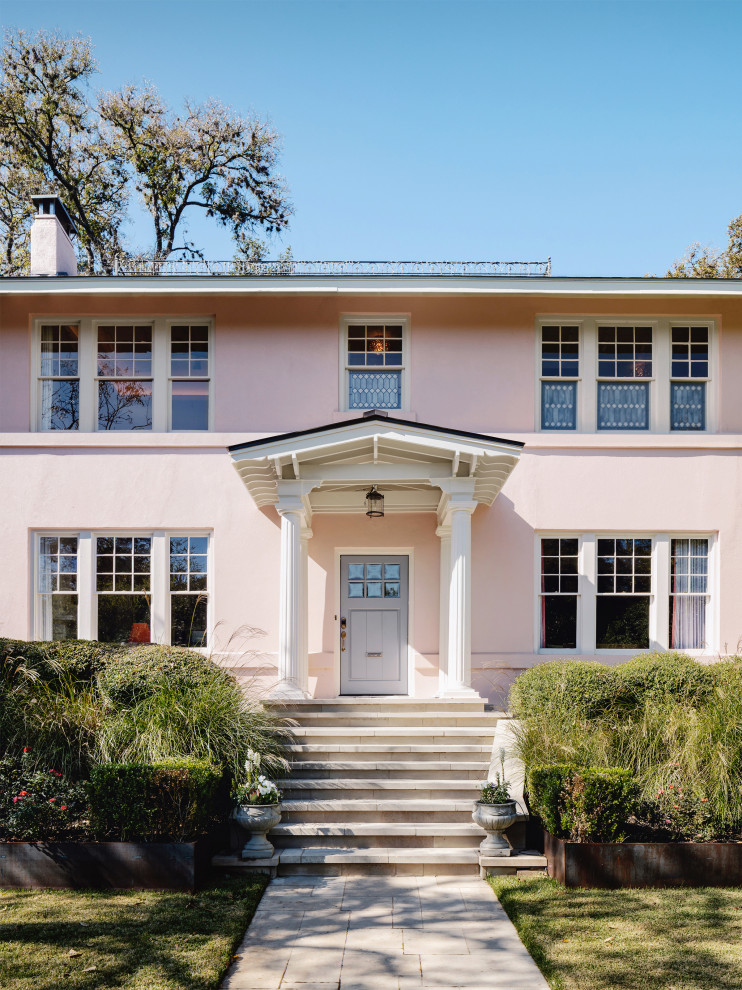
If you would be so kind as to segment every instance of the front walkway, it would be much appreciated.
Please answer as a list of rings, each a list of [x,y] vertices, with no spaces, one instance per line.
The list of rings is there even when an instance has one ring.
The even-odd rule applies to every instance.
[[[487,883],[462,877],[370,876],[329,878],[299,876],[275,879],[267,889],[238,952],[240,956],[224,981],[222,990],[402,990],[421,988],[484,990],[548,990],[548,986]]]

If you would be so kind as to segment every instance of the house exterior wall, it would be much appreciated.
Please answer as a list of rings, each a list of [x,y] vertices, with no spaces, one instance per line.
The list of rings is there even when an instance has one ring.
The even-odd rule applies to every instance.
[[[539,533],[711,534],[714,544],[712,592],[715,619],[705,656],[735,650],[742,635],[742,528],[738,506],[742,503],[742,297],[657,298],[639,290],[632,296],[544,296],[487,294],[447,296],[319,293],[261,296],[215,293],[98,295],[78,293],[29,292],[0,296],[0,547],[0,636],[30,638],[34,636],[33,534],[41,531],[210,532],[212,536],[209,583],[211,647],[244,678],[258,674],[268,683],[277,648],[280,522],[274,508],[257,509],[230,463],[227,445],[351,418],[339,403],[340,320],[344,315],[405,314],[409,321],[409,412],[406,419],[525,442],[520,462],[492,507],[478,506],[472,521],[472,662],[474,686],[493,701],[500,700],[517,672],[554,655],[538,650],[536,543]],[[706,433],[551,433],[537,431],[536,325],[541,316],[559,315],[714,320],[718,352],[713,372],[717,430]],[[32,344],[36,319],[206,317],[213,321],[213,431],[198,433],[139,433],[31,432],[35,361]],[[389,514],[382,520],[370,520],[358,514],[315,514],[309,544],[309,688],[321,697],[335,694],[337,678],[337,549],[406,548],[412,556],[410,642],[413,651],[415,695],[432,696],[438,691],[439,546],[434,513]],[[589,653],[619,663],[626,653]]]

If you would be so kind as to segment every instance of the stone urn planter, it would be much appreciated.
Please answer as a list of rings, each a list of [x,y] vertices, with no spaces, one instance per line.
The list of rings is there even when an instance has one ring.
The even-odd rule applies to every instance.
[[[485,856],[501,857],[510,856],[512,851],[510,844],[503,833],[508,828],[516,821],[517,815],[516,801],[510,800],[499,804],[486,803],[481,801],[475,802],[472,817],[473,821],[488,833],[480,845],[480,853]]]
[[[281,805],[274,803],[265,805],[249,804],[242,804],[237,806],[233,813],[233,817],[237,824],[250,834],[250,838],[243,848],[241,854],[241,858],[253,860],[273,858],[274,848],[267,838],[267,833],[281,821]]]

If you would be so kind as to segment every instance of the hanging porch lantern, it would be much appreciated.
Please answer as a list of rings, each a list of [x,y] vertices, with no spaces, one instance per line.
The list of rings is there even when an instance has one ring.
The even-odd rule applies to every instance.
[[[366,515],[371,518],[384,516],[384,496],[377,491],[376,485],[373,485],[371,489],[367,493],[365,497],[366,509]]]

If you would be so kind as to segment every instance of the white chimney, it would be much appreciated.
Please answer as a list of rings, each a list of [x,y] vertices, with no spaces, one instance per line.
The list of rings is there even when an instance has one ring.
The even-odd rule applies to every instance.
[[[71,239],[77,232],[73,222],[61,200],[55,194],[39,194],[31,197],[36,211],[31,230],[30,259],[30,274],[48,276],[77,276],[77,258]]]

